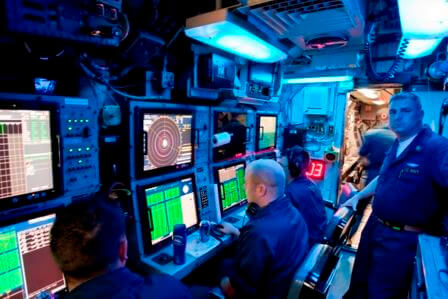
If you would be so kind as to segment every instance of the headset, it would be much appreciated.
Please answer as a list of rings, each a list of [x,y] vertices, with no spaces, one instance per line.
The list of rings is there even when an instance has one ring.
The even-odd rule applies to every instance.
[[[249,203],[247,208],[246,210],[246,214],[249,218],[253,217],[257,214],[260,209],[260,206],[258,204],[251,202],[253,203]]]
[[[295,178],[298,177],[303,174],[303,172],[307,170],[310,164],[311,160],[309,153],[306,151],[301,147],[296,145],[295,147],[289,148],[286,152],[286,154],[288,162],[288,169],[290,173],[291,177]]]

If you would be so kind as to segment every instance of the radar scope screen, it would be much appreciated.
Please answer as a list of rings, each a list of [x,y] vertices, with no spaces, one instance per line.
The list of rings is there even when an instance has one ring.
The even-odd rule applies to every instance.
[[[144,113],[143,120],[144,142],[143,140],[144,152],[143,169],[145,172],[160,168],[173,166],[177,168],[182,168],[192,164],[192,157],[193,149],[192,140],[192,114],[162,114]]]

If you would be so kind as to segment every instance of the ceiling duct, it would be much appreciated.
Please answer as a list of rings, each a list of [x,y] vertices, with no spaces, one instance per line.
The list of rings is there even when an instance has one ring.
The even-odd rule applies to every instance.
[[[300,49],[295,56],[302,54],[325,52],[334,48],[338,48],[344,46],[358,50],[362,47],[363,42],[364,22],[364,1],[353,0],[278,0],[276,1],[249,1],[249,8],[245,11],[241,8],[248,16],[248,21],[257,26],[276,33],[279,41],[286,41],[291,44]]]

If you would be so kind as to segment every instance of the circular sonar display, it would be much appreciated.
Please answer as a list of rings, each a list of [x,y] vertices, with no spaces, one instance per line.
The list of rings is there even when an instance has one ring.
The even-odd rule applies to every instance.
[[[191,115],[145,115],[145,119],[144,128],[147,133],[145,162],[144,171],[148,170],[169,166],[187,163],[191,163],[191,155],[192,151],[191,140]]]

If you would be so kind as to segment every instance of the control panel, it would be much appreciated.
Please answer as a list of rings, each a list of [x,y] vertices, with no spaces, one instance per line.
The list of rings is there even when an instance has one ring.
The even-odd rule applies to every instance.
[[[63,182],[64,193],[72,195],[80,195],[96,191],[99,187],[99,170],[98,155],[99,151],[98,140],[98,111],[95,106],[86,99],[74,98],[64,98],[63,102],[60,106],[60,135],[61,133],[60,147],[61,157],[64,177]]]

